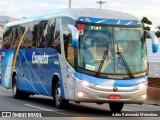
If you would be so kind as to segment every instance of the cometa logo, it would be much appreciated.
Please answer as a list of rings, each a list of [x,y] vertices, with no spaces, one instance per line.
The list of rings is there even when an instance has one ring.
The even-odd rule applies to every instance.
[[[36,55],[36,53],[34,51],[32,54],[32,63],[35,64],[48,64],[48,54],[47,56],[45,52],[43,55]]]

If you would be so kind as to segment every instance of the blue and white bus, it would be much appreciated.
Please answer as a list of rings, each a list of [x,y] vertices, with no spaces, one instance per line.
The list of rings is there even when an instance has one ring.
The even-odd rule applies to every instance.
[[[108,103],[112,112],[119,112],[122,110],[124,103],[143,103],[146,99],[147,84],[148,68],[145,34],[149,34],[153,40],[153,52],[158,52],[158,40],[154,33],[148,31],[144,32],[141,22],[135,17],[126,13],[107,10],[87,9],[62,9],[55,12],[51,12],[9,23],[5,27],[3,36],[2,59],[2,82],[1,84],[7,88],[11,88],[13,92],[13,96],[16,98],[27,98],[31,95],[36,95],[34,94],[50,96],[54,98],[55,106],[61,108],[67,105],[69,101],[80,102],[90,102],[99,104]]]

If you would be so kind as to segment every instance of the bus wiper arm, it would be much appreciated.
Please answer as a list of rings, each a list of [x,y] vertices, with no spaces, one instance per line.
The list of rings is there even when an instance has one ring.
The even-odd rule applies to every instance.
[[[134,78],[134,76],[126,60],[125,59],[123,54],[121,54],[123,53],[119,51],[118,44],[117,45],[117,53],[122,60],[125,66],[126,71],[127,71],[129,76],[132,78]]]
[[[107,55],[108,57],[108,42],[107,44],[107,50],[105,50],[100,64],[97,75],[98,77],[103,66],[104,62],[106,58]]]

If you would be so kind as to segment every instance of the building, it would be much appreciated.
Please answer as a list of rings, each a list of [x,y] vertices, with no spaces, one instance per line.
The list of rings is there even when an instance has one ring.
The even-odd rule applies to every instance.
[[[0,39],[1,39],[3,34],[1,25],[0,27]]]

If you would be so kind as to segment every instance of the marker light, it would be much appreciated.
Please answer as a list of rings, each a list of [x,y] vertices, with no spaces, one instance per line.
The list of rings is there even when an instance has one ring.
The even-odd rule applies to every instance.
[[[84,86],[89,86],[90,83],[87,81],[82,80],[80,83],[81,84]]]
[[[85,80],[78,80],[78,82],[82,85],[86,87],[92,86],[95,85]]]
[[[146,87],[146,84],[142,83],[141,82],[138,86],[139,89],[142,89]]]
[[[83,95],[83,92],[78,92],[78,97],[83,97],[84,93]]]
[[[86,80],[81,80],[77,78],[74,76],[73,75],[74,79],[75,80],[80,84],[86,87],[94,86],[96,84],[91,83]]]

